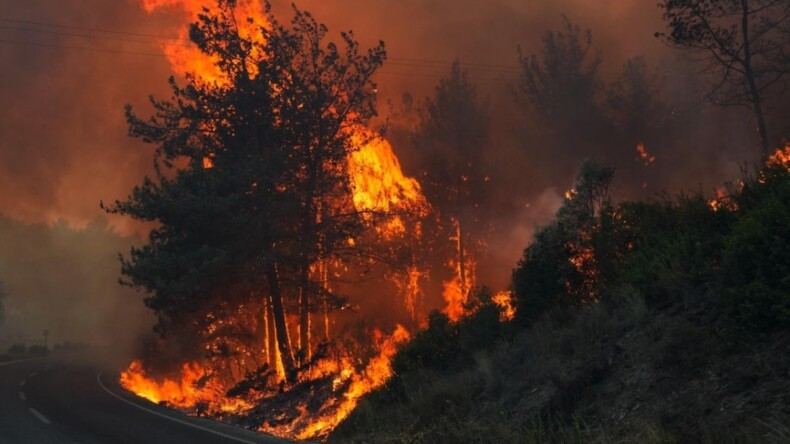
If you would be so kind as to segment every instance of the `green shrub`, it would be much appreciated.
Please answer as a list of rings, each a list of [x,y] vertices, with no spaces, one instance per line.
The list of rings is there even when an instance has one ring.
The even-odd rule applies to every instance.
[[[540,229],[535,233],[533,242],[527,248],[512,275],[512,283],[513,291],[516,298],[517,318],[523,325],[533,322],[541,315],[554,307],[568,305],[572,302],[566,295],[565,281],[577,273],[569,261],[571,254],[562,235],[558,225],[552,224]]]
[[[458,329],[445,314],[434,310],[429,315],[429,323],[427,328],[419,333],[396,353],[392,360],[393,371],[397,374],[402,374],[409,371],[421,368],[447,369],[458,354]]]
[[[643,294],[646,302],[652,306],[661,306],[684,301],[688,298],[700,294],[706,285],[714,281],[724,236],[728,231],[734,217],[730,212],[713,210],[702,194],[688,196],[681,195],[676,202],[666,200],[626,203],[619,208],[627,228],[631,250],[624,262],[623,272],[619,282],[623,285],[630,285]]]
[[[790,173],[784,169],[769,169],[761,173],[758,179],[747,181],[737,200],[741,214],[730,235],[726,238],[722,260],[721,277],[725,311],[745,327],[756,330],[765,331],[778,327],[790,327]]]
[[[500,321],[501,309],[491,300],[491,293],[486,287],[473,289],[465,308],[469,314],[454,323],[444,314],[434,310],[430,315],[428,327],[416,335],[413,340],[400,349],[391,362],[396,375],[419,369],[447,370],[451,368],[464,368],[473,364],[475,355],[478,351],[490,349],[503,334],[504,325]]]

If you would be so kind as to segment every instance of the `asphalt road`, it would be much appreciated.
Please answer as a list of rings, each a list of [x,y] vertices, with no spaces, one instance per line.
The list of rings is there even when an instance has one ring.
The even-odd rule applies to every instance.
[[[189,417],[134,396],[119,386],[111,366],[90,352],[22,361],[0,363],[0,443],[48,444],[53,443],[78,443],[82,444],[107,443],[283,443],[287,441],[237,428],[206,419]]]

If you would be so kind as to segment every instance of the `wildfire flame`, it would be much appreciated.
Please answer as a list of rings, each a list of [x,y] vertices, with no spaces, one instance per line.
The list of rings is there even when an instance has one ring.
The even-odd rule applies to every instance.
[[[386,234],[399,234],[405,232],[406,228],[402,220],[396,213],[405,209],[418,210],[426,208],[426,201],[422,194],[419,182],[415,179],[405,175],[390,143],[381,136],[366,128],[356,128],[351,140],[358,149],[352,152],[348,160],[348,167],[352,182],[353,200],[356,209],[369,216],[375,213],[386,214],[394,214],[381,230]]]
[[[455,322],[459,320],[465,315],[467,311],[464,305],[467,301],[468,295],[462,288],[460,280],[457,275],[454,279],[444,282],[443,298],[447,304],[443,311],[447,315],[449,319]]]
[[[391,360],[397,351],[399,344],[410,340],[410,334],[403,326],[398,325],[394,333],[383,341],[379,355],[370,360],[362,373],[358,374],[348,371],[341,372],[341,375],[350,375],[350,384],[339,402],[330,399],[321,409],[321,411],[328,411],[324,414],[310,419],[310,424],[296,435],[300,440],[322,435],[332,430],[350,414],[364,395],[384,385],[392,375]]]
[[[718,211],[723,210],[734,211],[738,211],[738,206],[731,198],[729,190],[725,187],[717,187],[715,190],[715,197],[707,202],[713,211]],[[768,167],[783,167],[790,171],[790,143],[783,148],[779,148],[766,160],[765,165]],[[756,179],[761,183],[764,183],[765,178],[761,176]],[[742,188],[744,184],[742,180],[737,186]]]
[[[211,57],[200,51],[198,47],[190,42],[189,35],[189,27],[180,27],[178,39],[162,42],[162,49],[176,73],[194,75],[197,80],[222,85],[229,82],[218,67],[216,57]],[[236,7],[237,15],[246,19],[237,21],[240,36],[247,39],[260,41],[261,37],[260,28],[269,28],[269,22],[265,15],[262,2],[258,0],[238,0]],[[167,9],[179,11],[187,22],[191,22],[201,14],[205,13],[206,4],[205,0],[139,0],[146,12],[151,13],[160,9]],[[256,73],[255,65],[251,59],[247,67],[250,73]],[[254,54],[261,58],[264,54]]]
[[[790,169],[790,144],[788,144],[783,148],[777,149],[774,154],[770,156],[767,162],[767,165],[772,166],[783,166]]]
[[[453,267],[455,273],[452,280],[444,282],[443,298],[447,304],[443,311],[452,321],[456,322],[462,318],[467,312],[467,304],[469,293],[475,284],[475,278],[474,269],[475,263],[463,247],[466,242],[462,230],[461,224],[459,220],[453,220],[456,230],[455,234],[451,239],[455,241],[457,252],[457,257],[450,261],[449,265]]]
[[[510,291],[503,291],[496,294],[492,297],[492,301],[501,309],[500,321],[509,321],[514,319],[516,312],[512,294]]]
[[[732,203],[733,202],[729,202],[729,195],[728,190],[724,187],[718,187],[714,189],[716,197],[708,201],[709,205],[714,211],[718,211],[722,209],[736,209]]]
[[[352,176],[354,194],[353,201],[358,211],[389,212],[407,207],[411,208],[424,202],[420,185],[416,179],[405,176],[391,145],[387,140],[367,129],[362,128],[357,130],[352,137],[354,144],[360,148],[351,154],[349,161],[349,170]]]

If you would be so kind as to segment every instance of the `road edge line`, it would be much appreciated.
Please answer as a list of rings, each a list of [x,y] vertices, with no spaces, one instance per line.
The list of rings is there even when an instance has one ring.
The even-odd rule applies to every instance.
[[[0,362],[0,367],[8,366],[20,363],[22,363],[34,361],[41,360],[52,357],[53,356],[47,355],[49,356],[44,356],[29,358],[18,360],[10,361],[6,361]]]
[[[32,414],[43,423],[46,425],[50,425],[51,421],[45,416],[40,412],[34,408],[30,407],[31,408],[28,408],[29,412]]]
[[[239,442],[250,444],[258,444],[253,441],[250,441],[230,435],[195,424],[161,413],[138,404],[127,399],[115,393],[105,386],[101,379],[103,372],[99,372],[96,377],[98,385],[106,392],[117,399],[123,402],[145,411],[149,413],[172,421],[190,427],[228,439]]]

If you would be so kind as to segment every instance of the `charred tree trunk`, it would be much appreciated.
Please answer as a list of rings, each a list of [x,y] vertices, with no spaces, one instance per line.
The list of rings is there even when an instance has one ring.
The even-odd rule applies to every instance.
[[[309,165],[305,194],[305,200],[303,208],[302,221],[304,241],[301,263],[299,314],[299,335],[300,355],[305,363],[310,360],[310,290],[309,286],[311,258],[310,251],[320,250],[321,245],[316,235],[316,228],[320,221],[320,212],[315,200],[317,178],[319,161],[317,148],[313,148]],[[309,146],[309,142],[305,145]]]
[[[255,334],[257,345],[257,350],[261,353],[258,355],[263,357],[263,361],[269,364],[268,355],[268,326],[267,303],[266,298],[261,298],[261,306],[257,318],[257,325]],[[255,356],[256,366],[260,367],[261,364],[257,354]],[[254,297],[254,295],[250,297]]]
[[[459,262],[459,274],[461,294],[464,299],[467,297],[469,289],[467,287],[467,282],[466,275],[467,277],[465,248],[463,238],[463,233],[460,218],[457,221],[457,243]]]
[[[300,347],[300,354],[303,362],[308,362],[311,358],[310,335],[310,289],[309,291],[310,268],[308,264],[303,264],[301,272],[300,307],[299,343]]]
[[[267,344],[266,348],[268,361],[270,368],[276,372],[278,368],[277,346],[276,333],[274,318],[274,313],[271,302],[271,297],[267,296],[265,301],[267,338]]]
[[[285,374],[286,382],[291,383],[294,377],[295,369],[294,357],[292,351],[288,333],[287,326],[278,273],[276,263],[272,263],[268,266],[267,275],[269,283],[271,299],[271,303],[278,347]]]

